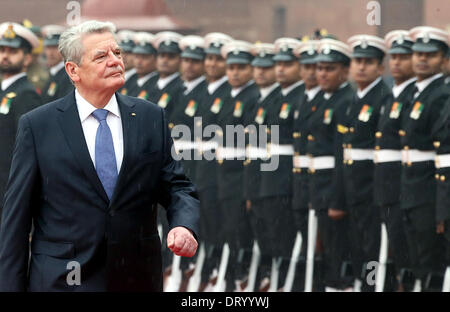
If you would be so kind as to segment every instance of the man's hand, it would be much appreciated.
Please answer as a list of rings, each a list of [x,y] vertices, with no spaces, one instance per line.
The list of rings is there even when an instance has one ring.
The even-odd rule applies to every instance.
[[[195,255],[198,245],[198,244],[191,231],[186,228],[180,226],[174,228],[168,233],[167,240],[167,246],[175,255],[187,257],[191,257]]]
[[[339,220],[343,218],[347,213],[346,211],[334,209],[330,208],[329,210],[328,208],[328,215],[331,219],[335,220]]]
[[[445,230],[444,226],[444,222],[442,221],[440,222],[438,222],[436,226],[436,230],[437,234],[443,234]]]

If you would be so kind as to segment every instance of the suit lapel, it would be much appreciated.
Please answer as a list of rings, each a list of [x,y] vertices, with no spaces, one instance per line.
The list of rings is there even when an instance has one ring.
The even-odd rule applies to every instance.
[[[114,203],[126,179],[126,172],[128,171],[130,164],[130,159],[135,153],[135,148],[137,145],[137,130],[136,132],[137,116],[134,107],[135,104],[129,100],[129,98],[122,95],[116,92],[116,96],[121,116],[123,135],[123,143],[124,148],[123,155],[123,159],[121,167],[113,195],[111,199],[111,204]]]
[[[79,165],[101,198],[107,203],[109,201],[106,193],[99,179],[91,158],[87,147],[80,119],[75,99],[75,92],[73,91],[66,96],[65,96],[63,101],[59,104],[57,108],[61,113],[58,119],[59,124],[65,137],[70,149],[74,155]]]

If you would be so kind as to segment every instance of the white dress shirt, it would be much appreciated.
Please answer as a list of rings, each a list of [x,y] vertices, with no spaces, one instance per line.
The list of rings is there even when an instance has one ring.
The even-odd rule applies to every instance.
[[[18,74],[17,74],[8,78],[3,80],[1,83],[1,90],[5,90],[16,81],[21,78],[27,75],[25,72],[23,72]]]
[[[382,80],[382,78],[381,76],[376,79],[363,90],[358,89],[357,91],[357,95],[359,99],[361,99],[372,89]]]
[[[398,85],[394,85],[392,89],[392,93],[394,97],[394,98],[398,98],[398,97],[408,85],[418,79],[415,77],[413,77],[409,79]]]
[[[304,81],[302,80],[300,81],[299,81],[287,87],[282,89],[281,91],[283,96],[287,96],[291,91],[297,87],[302,85],[303,83],[304,85]]]
[[[443,73],[439,73],[430,77],[419,82],[416,82],[416,86],[418,90],[414,95],[414,98],[417,98],[424,89],[435,80],[440,78],[443,77]]]
[[[49,71],[50,71],[51,76],[55,76],[59,71],[65,67],[64,61],[62,61],[56,65],[51,67]]]
[[[226,75],[216,81],[209,83],[207,89],[208,87],[208,91],[209,95],[211,95],[224,83],[228,81],[228,77]]]
[[[201,76],[193,80],[189,81],[184,81],[183,83],[185,87],[184,95],[188,95],[193,89],[205,80],[205,76]]]
[[[312,101],[319,92],[321,90],[320,87],[321,86],[317,86],[313,88],[308,90],[305,90],[305,93],[309,102]]]
[[[125,71],[124,75],[125,81],[129,81],[127,80],[136,73],[136,69],[134,68],[131,69],[126,71]]]
[[[231,90],[231,94],[232,98],[234,98],[238,95],[245,89],[249,86],[255,83],[253,82],[255,81],[251,80],[244,85],[238,88],[234,88]]]
[[[179,76],[180,74],[179,72],[175,72],[175,73],[167,77],[163,78],[160,77],[157,82],[157,87],[161,90],[166,86],[173,80]]]
[[[279,86],[279,82],[278,84],[277,82],[267,87],[259,89],[260,93],[260,98],[258,99],[259,103],[263,102],[267,97],[267,96],[271,94],[273,90],[274,90]]]
[[[100,123],[97,120],[92,114],[97,108],[84,99],[79,92],[75,89],[75,97],[83,132],[90,156],[95,168],[95,150],[96,134]],[[119,108],[115,94],[113,95],[106,106],[103,108],[109,111],[106,121],[111,131],[115,154],[118,174],[120,170],[123,158],[123,135],[121,117]]]
[[[151,78],[157,75],[157,72],[155,71],[152,72],[142,77],[137,79],[137,84],[140,88],[141,87]]]

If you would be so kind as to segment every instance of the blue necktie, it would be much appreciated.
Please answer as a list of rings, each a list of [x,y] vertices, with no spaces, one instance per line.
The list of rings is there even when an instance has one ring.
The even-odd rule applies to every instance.
[[[118,174],[117,170],[117,166],[113,142],[111,131],[106,121],[108,111],[104,109],[97,109],[91,114],[100,122],[96,133],[95,150],[95,156],[96,170],[99,178],[110,201],[116,184]]]

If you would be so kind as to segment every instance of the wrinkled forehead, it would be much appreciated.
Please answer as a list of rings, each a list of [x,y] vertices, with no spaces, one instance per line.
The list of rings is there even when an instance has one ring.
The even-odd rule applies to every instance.
[[[114,50],[120,48],[115,35],[109,32],[104,32],[102,33],[95,33],[85,34],[82,38],[82,42],[84,54],[88,55],[89,54],[94,54],[99,51],[110,50]]]

